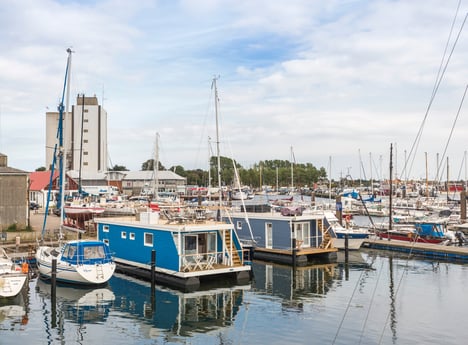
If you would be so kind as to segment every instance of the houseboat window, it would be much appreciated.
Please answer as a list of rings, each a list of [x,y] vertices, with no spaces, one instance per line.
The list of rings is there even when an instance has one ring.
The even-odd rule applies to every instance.
[[[109,226],[108,225],[104,225],[103,228],[103,232],[109,232]]]
[[[153,246],[153,234],[151,233],[145,233],[144,236],[144,245],[147,246]]]
[[[135,233],[130,233],[129,236],[130,241],[131,240],[135,240]]]
[[[108,245],[109,245],[109,240],[108,239],[104,239],[103,242]]]
[[[199,236],[193,235],[188,235],[184,236],[184,247],[185,253],[189,253],[188,254],[197,252],[197,237]]]
[[[237,221],[237,230],[241,230],[242,228],[242,221]]]
[[[300,245],[305,246],[310,246],[310,238],[309,223],[295,223],[294,226],[295,231],[296,235],[296,239],[297,241],[301,241]]]
[[[173,237],[174,243],[176,247],[178,252],[179,252],[179,237],[178,233],[173,233]]]
[[[211,233],[207,234],[207,252],[210,253],[216,253],[216,233]]]
[[[206,239],[206,234],[199,234],[198,237],[198,253],[203,254],[207,252]]]
[[[121,237],[122,239],[126,239],[127,237],[127,233],[124,231],[121,232]]]

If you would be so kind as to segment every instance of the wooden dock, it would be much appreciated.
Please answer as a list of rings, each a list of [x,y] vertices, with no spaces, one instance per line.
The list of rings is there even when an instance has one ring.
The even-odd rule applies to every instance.
[[[375,238],[377,239],[370,239],[363,243],[363,247],[407,253],[411,255],[432,259],[457,262],[468,262],[468,247],[464,246],[446,246],[438,244],[411,242],[383,239]]]
[[[336,261],[337,253],[338,249],[334,248],[302,248],[294,251],[286,249],[271,249],[259,247],[255,247],[253,255],[254,259],[256,259],[274,262],[290,265],[294,265],[294,259],[297,266],[304,266],[312,262],[318,261],[321,262],[331,262]],[[296,257],[294,258],[294,253]]]

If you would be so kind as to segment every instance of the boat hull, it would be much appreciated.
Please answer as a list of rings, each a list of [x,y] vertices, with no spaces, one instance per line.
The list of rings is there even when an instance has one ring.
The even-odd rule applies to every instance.
[[[439,244],[447,240],[445,239],[447,238],[432,238],[422,237],[418,236],[417,238],[411,234],[401,233],[397,233],[379,232],[378,236],[381,238],[386,239],[396,240],[409,242],[428,243],[435,244]]]
[[[11,273],[5,274],[0,275],[0,297],[6,298],[13,297],[17,296],[22,290],[26,284],[28,278],[28,274],[18,273]]]
[[[348,249],[351,250],[359,250],[364,242],[368,237],[367,235],[366,237],[354,238],[348,238]],[[333,242],[333,246],[338,249],[346,249],[345,246],[345,241],[346,241],[344,237],[340,238],[341,237],[336,237]]]
[[[114,273],[116,267],[114,262],[85,264],[74,264],[61,260],[61,254],[54,254],[54,251],[58,252],[57,248],[49,247],[38,247],[36,254],[36,261],[39,273],[42,278],[47,280],[52,278],[52,260],[55,258],[57,262],[56,265],[56,280],[64,283],[84,285],[99,285],[107,283]]]

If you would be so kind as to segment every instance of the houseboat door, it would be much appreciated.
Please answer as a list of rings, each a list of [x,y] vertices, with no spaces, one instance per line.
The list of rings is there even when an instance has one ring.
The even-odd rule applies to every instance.
[[[266,223],[265,226],[265,246],[267,249],[271,249],[273,248],[272,223]]]
[[[294,231],[296,235],[296,245],[298,248],[305,247],[310,247],[310,230],[309,223],[305,222],[301,223],[293,223],[294,229]]]

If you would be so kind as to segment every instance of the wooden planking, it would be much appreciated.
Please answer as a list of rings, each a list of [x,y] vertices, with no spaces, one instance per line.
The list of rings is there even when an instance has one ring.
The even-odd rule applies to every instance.
[[[426,257],[428,258],[461,261],[468,262],[468,247],[452,246],[445,246],[438,244],[434,244],[413,242],[409,242],[394,240],[378,239],[376,240],[369,240],[364,243],[363,246],[372,248],[390,250],[403,252]]]
[[[329,249],[321,248],[303,248],[299,250],[297,250],[296,255],[307,255],[320,254],[336,252],[339,250],[336,248],[327,248]],[[256,246],[255,251],[262,252],[275,253],[285,255],[292,255],[293,253],[291,249],[271,249],[265,248],[257,247]]]

